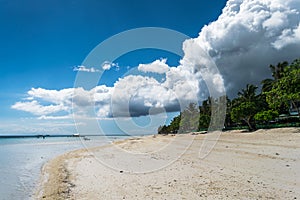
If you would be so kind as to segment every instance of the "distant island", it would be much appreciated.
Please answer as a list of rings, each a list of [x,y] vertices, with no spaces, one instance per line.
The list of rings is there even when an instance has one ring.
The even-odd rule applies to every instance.
[[[75,137],[74,134],[70,135],[58,135],[60,134],[55,135],[51,135],[47,134],[48,135],[38,134],[27,134],[29,135],[23,134],[25,135],[0,135],[0,139],[3,138],[39,138],[54,137]]]
[[[124,136],[129,136],[126,134],[118,134],[100,135],[91,135],[89,134],[85,135],[81,135],[76,133],[74,134],[45,134],[47,135],[39,134],[34,134],[12,135],[0,135],[0,139],[3,138],[42,138],[44,139],[48,137],[80,137],[84,138],[88,136],[100,136],[107,137]]]

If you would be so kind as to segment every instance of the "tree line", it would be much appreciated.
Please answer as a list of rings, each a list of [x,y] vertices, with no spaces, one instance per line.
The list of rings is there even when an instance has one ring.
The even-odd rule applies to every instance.
[[[229,129],[241,126],[247,126],[249,131],[255,131],[258,124],[282,123],[286,120],[300,122],[300,60],[296,59],[290,64],[287,62],[281,62],[276,65],[269,65],[272,77],[261,81],[261,89],[258,93],[258,86],[247,84],[245,88],[241,89],[237,94],[237,98],[229,99],[227,96],[221,97],[217,100],[209,96],[199,107],[196,103],[190,103],[178,116],[174,117],[169,125],[163,125],[158,128],[158,133],[160,134],[189,132],[194,131],[206,130],[214,124],[211,119],[212,113],[212,107],[216,101],[224,100],[226,104],[226,112],[224,115],[225,119],[223,129]],[[288,117],[280,119],[279,116],[289,116],[294,114],[294,118]]]

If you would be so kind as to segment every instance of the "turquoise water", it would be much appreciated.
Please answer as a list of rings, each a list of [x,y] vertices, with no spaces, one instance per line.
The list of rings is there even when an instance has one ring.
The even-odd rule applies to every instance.
[[[0,181],[0,200],[17,199],[32,199],[39,179],[42,165],[50,159],[69,151],[82,148],[103,145],[115,140],[123,137],[113,137],[93,136],[88,138],[91,140],[84,140],[80,138],[70,137],[48,137],[44,139],[40,138],[20,138],[0,139],[0,172],[1,176]]]

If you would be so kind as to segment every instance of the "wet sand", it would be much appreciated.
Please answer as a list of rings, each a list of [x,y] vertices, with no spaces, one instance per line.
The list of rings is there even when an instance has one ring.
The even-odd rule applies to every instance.
[[[166,136],[160,135],[129,139],[100,147],[75,151],[60,156],[49,162],[43,167],[41,185],[37,194],[37,199],[300,199],[300,128],[279,128],[281,129],[260,130],[250,133],[235,131],[223,132],[211,152],[204,158],[199,158],[199,151],[203,142],[207,139],[205,134],[168,135]]]

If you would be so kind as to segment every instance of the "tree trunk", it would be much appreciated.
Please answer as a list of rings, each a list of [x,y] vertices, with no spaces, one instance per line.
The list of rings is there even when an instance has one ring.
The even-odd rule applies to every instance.
[[[247,118],[249,119],[244,119],[244,120],[247,124],[249,128],[250,133],[251,132],[256,130],[256,126],[252,124],[251,123],[251,118]]]

